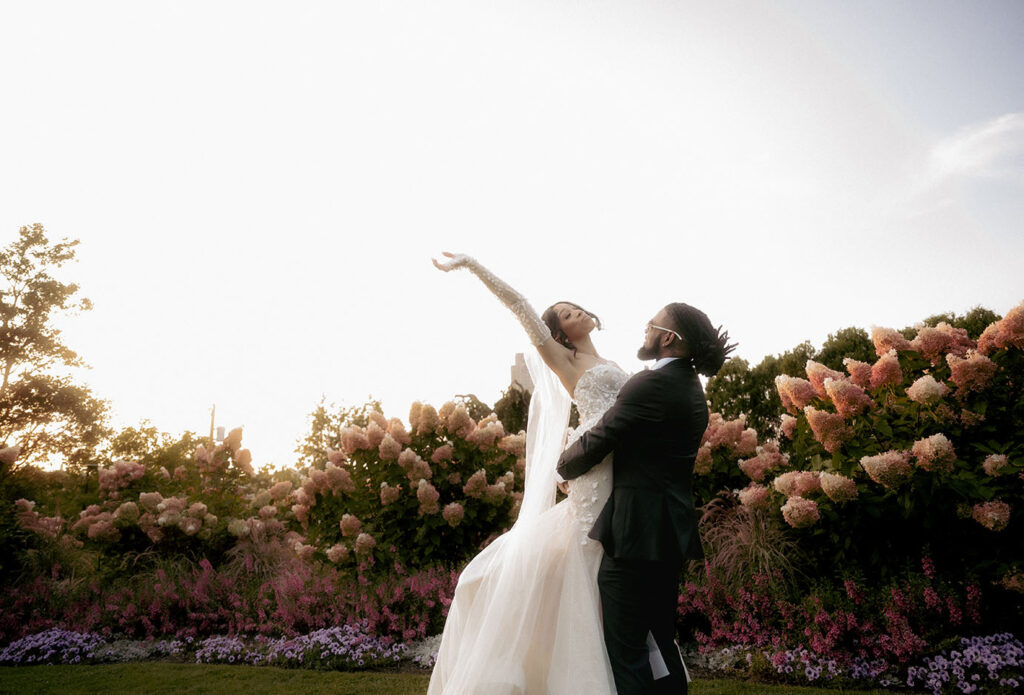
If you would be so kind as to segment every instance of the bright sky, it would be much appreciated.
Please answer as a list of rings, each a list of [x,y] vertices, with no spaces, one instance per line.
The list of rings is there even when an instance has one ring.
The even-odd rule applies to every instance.
[[[751,362],[850,325],[907,325],[935,313],[983,305],[1003,314],[1024,298],[1019,259],[1024,258],[1024,4],[1015,0],[700,2],[574,0],[311,2],[132,2],[11,2],[0,8],[0,243],[10,243],[19,226],[41,221],[52,237],[80,238],[79,262],[67,270],[96,308],[66,323],[66,339],[93,367],[81,377],[112,404],[117,426],[149,419],[164,431],[207,430],[212,403],[221,426],[242,426],[257,463],[287,464],[319,397],[347,406],[379,397],[388,415],[406,418],[411,400],[440,403],[465,392],[492,403],[508,383],[513,354],[529,347],[515,320],[467,273],[443,275],[429,261],[444,249],[471,253],[528,296],[537,308],[568,298],[599,314],[607,328],[595,339],[602,354],[633,370],[644,323],[669,300],[693,303],[727,328]]]

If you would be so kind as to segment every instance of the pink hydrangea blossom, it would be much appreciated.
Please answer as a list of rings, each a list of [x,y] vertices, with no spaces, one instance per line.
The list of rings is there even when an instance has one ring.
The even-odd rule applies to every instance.
[[[390,486],[385,482],[381,484],[380,498],[382,506],[386,506],[393,503],[398,500],[401,490],[401,486]]]
[[[13,464],[20,454],[21,450],[21,446],[19,445],[7,446],[9,447],[0,448],[0,464],[7,465]]]
[[[705,475],[710,473],[713,462],[713,458],[711,448],[709,444],[705,444],[699,447],[696,457],[694,467],[694,473],[698,475]]]
[[[994,362],[984,355],[974,353],[965,358],[952,354],[947,355],[946,359],[951,371],[951,380],[961,392],[982,391],[989,385],[998,368]]]
[[[820,490],[819,473],[812,471],[789,471],[776,477],[773,482],[773,487],[786,497],[801,496]]]
[[[853,436],[853,430],[845,421],[843,416],[816,409],[812,406],[805,406],[804,412],[815,439],[824,447],[827,452],[834,454],[840,449],[844,441]]]
[[[759,482],[763,480],[767,471],[787,466],[789,462],[789,455],[780,453],[776,442],[769,441],[756,449],[757,456],[753,458],[739,461],[738,465],[745,474],[753,480]]]
[[[329,489],[336,495],[343,493],[352,494],[355,490],[355,484],[348,469],[344,467],[339,467],[332,464],[328,463],[324,470],[326,478],[326,483]]]
[[[890,489],[894,489],[909,479],[913,472],[910,462],[910,452],[904,451],[891,450],[874,456],[863,456],[859,463],[873,481]]]
[[[291,506],[291,512],[297,521],[304,526],[308,523],[308,516],[310,511],[309,507],[303,504],[295,504]]]
[[[307,562],[313,559],[316,550],[315,546],[298,542],[297,542],[293,545],[293,549],[297,557],[302,560]]]
[[[401,444],[408,445],[411,443],[411,437],[401,420],[396,418],[391,418],[388,422],[388,426],[387,430],[391,437]]]
[[[376,448],[380,445],[387,433],[385,429],[383,428],[376,422],[371,421],[366,427],[365,432],[370,448]]]
[[[1013,348],[1024,351],[1024,303],[1021,303],[1010,310],[1003,319],[988,326],[983,333],[978,342],[978,351],[987,355],[998,349],[1008,349]]]
[[[487,485],[486,473],[482,468],[470,476],[463,488],[463,492],[467,497],[478,498],[482,498]]]
[[[447,523],[453,528],[458,526],[464,518],[465,511],[462,505],[456,502],[453,502],[446,505],[442,512],[442,516]]]
[[[784,520],[794,528],[801,528],[813,525],[820,519],[820,515],[817,503],[813,501],[797,496],[793,496],[788,499],[781,509]]]
[[[918,466],[925,470],[936,473],[952,471],[956,456],[952,443],[945,435],[939,433],[915,442],[912,447],[912,451]]]
[[[432,405],[424,404],[421,409],[419,420],[415,427],[416,434],[421,436],[433,434],[440,429],[441,423],[437,411]]]
[[[796,414],[800,410],[812,402],[818,396],[813,386],[810,382],[802,378],[785,375],[780,375],[775,378],[776,388],[779,394],[783,407],[792,414]]]
[[[192,536],[199,532],[202,527],[202,521],[192,517],[180,517],[177,524],[178,528],[187,535]]]
[[[26,530],[51,539],[56,539],[64,525],[64,520],[58,516],[52,517],[44,517],[34,510],[35,502],[22,498],[15,501],[16,514],[18,522],[22,529]]]
[[[945,322],[940,322],[936,327],[925,326],[919,329],[917,335],[911,342],[911,349],[917,352],[934,364],[939,364],[947,353],[963,356],[967,350],[975,347],[974,343],[968,336],[966,330],[954,328]]]
[[[139,495],[139,503],[141,507],[150,511],[156,511],[158,505],[164,500],[160,492],[144,492]]]
[[[242,428],[235,428],[230,430],[223,441],[223,446],[232,451],[238,451],[241,445],[243,433]]]
[[[451,401],[446,401],[441,407],[438,412],[439,418],[443,426],[447,429],[450,416],[454,413],[456,407],[455,403]]]
[[[284,499],[291,492],[293,485],[291,481],[281,481],[274,484],[268,491],[272,499],[278,501]]]
[[[438,513],[439,509],[438,501],[441,496],[435,487],[425,479],[420,479],[417,488],[417,498],[420,504],[418,511],[419,515],[434,514]]]
[[[388,433],[381,442],[378,448],[378,453],[382,461],[394,460],[397,459],[402,451],[402,445]]]
[[[362,428],[355,426],[349,426],[341,429],[340,434],[341,442],[344,452],[348,455],[360,450],[370,449],[370,442],[365,432]]]
[[[908,398],[923,405],[929,405],[937,402],[948,392],[948,388],[944,383],[937,381],[931,374],[926,374],[915,381],[906,391]]]
[[[781,417],[781,431],[783,435],[789,439],[793,438],[798,423],[798,419],[788,414],[783,414]]]
[[[423,405],[420,401],[415,401],[411,404],[408,418],[411,430],[415,431],[418,425]]]
[[[348,559],[350,552],[347,546],[339,543],[332,546],[326,551],[326,555],[329,561],[335,565]]]
[[[848,418],[855,417],[871,407],[873,403],[872,399],[867,395],[862,387],[849,380],[843,379],[837,380],[827,376],[824,382],[825,391],[836,407],[837,412],[844,417]]]
[[[910,342],[903,335],[891,328],[873,327],[871,338],[876,350],[876,354],[881,357],[893,350],[898,352],[910,349]]]
[[[188,507],[187,514],[193,518],[202,519],[208,512],[208,508],[206,504],[202,502],[195,502]]]
[[[380,411],[372,410],[367,415],[369,421],[376,424],[379,427],[385,430],[389,427],[388,419]]]
[[[106,498],[117,499],[117,492],[131,485],[145,475],[145,469],[143,465],[134,461],[120,460],[107,467],[98,471],[98,485],[100,496]]]
[[[350,537],[355,536],[360,533],[362,525],[360,520],[354,515],[346,513],[342,517],[339,524],[343,537]]]
[[[239,449],[235,455],[234,462],[237,468],[245,474],[250,476],[254,475],[254,470],[251,464],[253,458],[249,449]]]
[[[435,464],[439,464],[442,462],[451,460],[453,453],[453,448],[450,443],[446,443],[436,449],[431,456],[431,461]]]
[[[498,481],[489,485],[484,489],[482,497],[485,502],[494,505],[498,505],[504,502],[508,496],[508,491],[504,481]]]
[[[821,488],[825,495],[835,502],[841,504],[848,502],[854,499],[858,496],[858,490],[855,481],[850,478],[840,474],[828,472],[822,472],[819,477]]]
[[[118,521],[125,521],[129,523],[134,523],[138,521],[138,506],[133,502],[124,502],[114,513],[114,518]]]
[[[774,479],[772,484],[775,489],[786,497],[790,497],[794,494],[795,488],[796,478],[799,473],[798,471],[788,471],[778,476]]]
[[[743,506],[753,509],[764,509],[769,506],[770,498],[769,490],[765,486],[754,483],[750,483],[746,488],[742,489],[738,492],[739,500]]]
[[[293,500],[298,504],[310,507],[315,506],[316,502],[315,497],[310,495],[305,488],[301,487],[293,493]]]
[[[993,531],[1002,531],[1008,525],[1010,518],[1011,508],[1009,504],[999,500],[993,500],[988,502],[974,505],[972,511],[973,519],[986,528]]]
[[[424,480],[430,480],[433,476],[433,472],[428,462],[417,456],[416,459],[407,471],[407,476],[411,483],[415,484]]]
[[[983,469],[988,476],[997,477],[1007,472],[1009,467],[1008,457],[1004,454],[992,454],[987,456],[982,465]]]
[[[314,469],[309,472],[308,478],[312,483],[316,493],[323,493],[329,489],[329,484],[327,474],[325,470]]]
[[[258,512],[259,516],[263,519],[267,519],[275,517],[278,511],[277,507],[273,505],[266,505],[259,508]]]
[[[464,406],[460,405],[455,407],[447,418],[446,427],[448,433],[454,435],[464,438],[468,436],[475,428],[475,424]]]
[[[748,456],[757,452],[758,447],[757,440],[757,432],[752,428],[747,428],[742,431],[739,439],[736,443],[733,450],[736,455],[741,456]]]
[[[507,435],[498,442],[498,448],[517,457],[525,455],[526,440],[525,433],[521,433]]]
[[[478,422],[476,428],[465,435],[466,440],[484,449],[488,449],[496,444],[494,443],[506,435],[503,426],[497,418],[496,414],[492,413]]]
[[[343,451],[328,449],[327,456],[329,462],[337,466],[341,465],[346,461],[346,457]]]
[[[734,451],[739,447],[743,433],[746,427],[745,416],[726,421],[719,413],[712,413],[709,417],[709,423],[703,436],[705,441],[712,449],[721,448],[727,448]],[[754,444],[756,447],[756,432]]]
[[[417,452],[409,448],[404,448],[398,458],[397,464],[405,471],[408,472],[409,470],[420,458]]]
[[[371,553],[376,544],[376,540],[368,533],[360,533],[356,539],[354,545],[356,554],[360,556],[365,556]]]
[[[830,378],[838,381],[844,379],[845,375],[813,360],[807,360],[805,370],[808,378],[817,395],[823,398],[827,395],[825,387],[825,380]]]
[[[107,512],[92,518],[92,523],[87,526],[87,535],[89,539],[99,541],[116,542],[120,537],[120,533],[113,523],[112,515]]]
[[[897,385],[903,383],[903,373],[895,350],[890,350],[879,358],[871,368],[870,387],[874,389],[889,385]]]
[[[871,384],[872,365],[868,363],[860,361],[848,357],[843,359],[843,363],[850,375],[850,380],[863,388],[869,388]]]

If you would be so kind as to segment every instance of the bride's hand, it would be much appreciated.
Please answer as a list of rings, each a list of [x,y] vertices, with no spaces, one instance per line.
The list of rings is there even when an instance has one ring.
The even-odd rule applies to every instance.
[[[446,251],[442,254],[449,259],[440,262],[436,259],[432,258],[433,264],[440,270],[447,272],[466,265],[471,258],[463,254],[454,254]]]

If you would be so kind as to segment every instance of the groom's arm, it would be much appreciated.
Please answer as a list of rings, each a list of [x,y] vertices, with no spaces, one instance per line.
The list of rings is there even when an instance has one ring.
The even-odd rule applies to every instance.
[[[578,477],[600,462],[610,453],[625,434],[638,423],[646,421],[658,421],[661,413],[656,406],[654,373],[642,372],[624,385],[615,402],[602,418],[561,455],[556,469],[559,475],[568,480]]]

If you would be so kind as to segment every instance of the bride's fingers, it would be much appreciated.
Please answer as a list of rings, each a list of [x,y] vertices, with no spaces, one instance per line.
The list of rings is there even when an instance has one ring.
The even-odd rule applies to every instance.
[[[452,253],[447,251],[443,251],[445,252],[442,252],[444,256],[451,258],[454,258],[455,256],[456,255]]]

